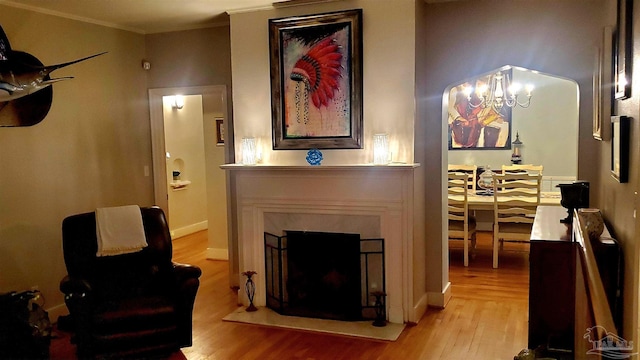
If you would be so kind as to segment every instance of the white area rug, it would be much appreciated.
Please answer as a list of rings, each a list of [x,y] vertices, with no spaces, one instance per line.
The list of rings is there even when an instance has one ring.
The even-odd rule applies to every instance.
[[[354,322],[307,318],[281,315],[270,309],[265,307],[258,307],[259,310],[254,312],[246,312],[244,307],[241,307],[223,318],[223,321],[227,321],[245,323],[259,325],[326,333],[381,340],[394,341],[398,338],[405,326],[404,324],[387,323],[385,327],[376,327],[372,325],[372,321],[358,321]]]

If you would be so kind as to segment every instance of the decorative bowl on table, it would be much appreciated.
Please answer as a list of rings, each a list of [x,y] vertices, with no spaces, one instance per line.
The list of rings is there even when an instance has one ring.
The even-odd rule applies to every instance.
[[[591,241],[597,241],[600,237],[604,230],[604,221],[601,213],[599,209],[595,208],[582,208],[578,210],[578,215],[580,218],[581,222],[584,226],[588,236]]]
[[[493,195],[493,189],[494,181],[493,176],[495,173],[491,170],[489,166],[487,166],[485,171],[480,174],[478,180],[477,185],[481,190],[476,192],[477,195]]]

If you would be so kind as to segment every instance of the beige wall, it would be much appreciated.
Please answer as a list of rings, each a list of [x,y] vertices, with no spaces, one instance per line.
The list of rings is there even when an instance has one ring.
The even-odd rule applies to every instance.
[[[197,86],[226,85],[225,104],[222,103],[223,99],[217,95],[217,87],[211,95],[206,95],[203,103],[205,122],[205,139],[213,139],[215,135],[213,125],[217,116],[225,119],[225,147],[217,147],[212,141],[206,141],[205,146],[207,153],[207,175],[208,217],[209,233],[208,256],[218,259],[225,258],[228,246],[226,195],[226,175],[218,166],[223,163],[232,162],[234,158],[233,147],[233,117],[231,95],[231,56],[229,26],[218,26],[220,27],[166,33],[152,34],[145,36],[146,58],[151,64],[148,79],[148,88],[198,87]]]
[[[241,153],[240,144],[242,137],[255,137],[260,144],[265,164],[307,165],[304,151],[272,150],[270,73],[268,19],[297,15],[312,14],[359,8],[363,8],[363,96],[364,148],[360,150],[337,150],[323,151],[323,164],[363,164],[372,162],[372,138],[374,133],[388,133],[394,161],[413,163],[413,126],[415,109],[414,98],[414,72],[415,66],[414,43],[415,31],[414,0],[376,1],[357,1],[353,0],[306,6],[297,6],[275,10],[236,13],[231,15],[232,64],[234,87],[233,96],[235,125],[236,153]]]
[[[232,87],[231,64],[231,50],[229,30],[229,26],[216,26],[218,27],[165,33],[152,34],[145,36],[146,58],[151,64],[151,68],[148,73],[147,88],[156,88],[185,87],[216,85],[226,85],[226,91],[227,107],[224,111],[227,115],[225,126],[226,144],[233,146],[233,110],[231,93]],[[225,163],[234,162],[234,151],[225,151]]]
[[[601,200],[599,206],[603,209],[605,218],[612,226],[614,230],[615,237],[622,243],[625,269],[624,280],[623,332],[626,339],[634,341],[634,352],[638,351],[640,344],[639,298],[640,284],[639,276],[640,272],[640,249],[638,237],[640,230],[640,216],[635,216],[638,208],[638,193],[640,186],[639,168],[640,144],[640,89],[640,54],[637,50],[640,44],[640,5],[639,1],[634,1],[633,30],[633,59],[632,96],[628,99],[614,102],[614,114],[630,116],[631,122],[629,171],[629,182],[622,184],[616,182],[610,174],[610,140],[599,144],[602,149],[600,175],[602,186],[599,190]]]
[[[638,260],[636,235],[639,222],[633,215],[637,200],[638,180],[638,120],[640,116],[640,66],[634,66],[633,98],[616,103],[615,113],[632,117],[631,168],[629,184],[617,184],[609,174],[610,143],[591,139],[591,80],[594,46],[601,42],[603,25],[612,23],[612,0],[570,1],[550,0],[520,1],[495,0],[450,2],[435,4],[395,2],[389,9],[386,1],[346,1],[232,16],[233,33],[226,27],[165,34],[141,35],[0,6],[0,21],[14,48],[32,53],[45,63],[64,61],[107,50],[109,54],[56,72],[56,76],[73,75],[75,79],[54,85],[54,104],[45,121],[31,128],[0,128],[0,292],[38,285],[45,293],[48,307],[63,303],[57,285],[65,272],[61,251],[60,224],[66,215],[105,206],[132,203],[147,205],[153,202],[152,179],[144,174],[144,166],[151,166],[147,88],[211,84],[225,84],[231,92],[231,36],[234,45],[235,71],[248,71],[251,76],[234,75],[237,97],[236,114],[241,120],[239,138],[254,130],[264,136],[270,133],[270,108],[267,19],[301,13],[313,13],[360,7],[364,8],[365,58],[365,123],[388,124],[412,140],[411,159],[422,164],[416,182],[424,181],[424,200],[430,204],[443,204],[442,193],[446,147],[442,140],[442,94],[448,85],[509,63],[577,80],[580,90],[580,131],[578,177],[592,182],[592,206],[600,207],[625,251],[625,313],[624,336],[638,344]],[[415,234],[428,233],[425,249],[414,259],[428,258],[422,265],[431,276],[427,280],[427,291],[439,293],[448,282],[446,242],[441,236],[444,221],[442,207],[434,206],[415,212]],[[331,161],[366,162],[367,141],[364,150],[332,154]],[[294,163],[303,161],[299,152],[285,152],[276,160]],[[151,71],[144,73],[139,64],[144,57],[152,62]],[[640,11],[634,17],[634,33],[640,33]],[[365,142],[377,130],[365,126]],[[633,37],[637,49],[640,37]],[[497,17],[504,21],[487,22]],[[637,53],[634,62],[640,63]]]
[[[208,251],[207,258],[216,259],[228,259],[228,226],[226,174],[220,167],[225,161],[225,153],[227,145],[217,145],[216,119],[225,119],[226,115],[224,109],[226,97],[222,96],[223,89],[218,92],[203,94],[203,107],[206,168],[207,194],[208,242]]]
[[[599,142],[592,138],[592,77],[595,49],[602,42],[603,26],[616,23],[612,8],[616,2],[604,1],[587,1],[581,2],[541,0],[528,2],[517,1],[455,2],[426,5],[424,11],[426,18],[423,43],[418,43],[416,47],[426,49],[424,83],[418,95],[419,103],[418,117],[428,123],[423,134],[416,133],[416,139],[428,139],[427,153],[443,154],[447,145],[440,139],[428,135],[443,132],[441,94],[450,83],[508,64],[515,65],[576,80],[579,87],[579,109],[578,178],[591,181],[591,206],[601,208],[617,239],[622,243],[625,259],[624,308],[624,337],[638,344],[638,255],[636,230],[639,222],[634,218],[638,185],[638,133],[632,130],[630,182],[626,184],[616,183],[609,173],[610,141]],[[640,72],[635,65],[632,99],[617,102],[614,110],[615,114],[633,116],[633,129],[638,129],[640,90],[636,86],[640,80]],[[429,207],[427,211],[427,234],[442,234],[442,222],[430,219],[442,219],[440,207]],[[427,199],[434,199],[440,196],[443,177],[427,177]],[[446,245],[446,238],[441,241],[428,241],[428,253],[439,253]],[[640,14],[636,10],[634,18],[634,33],[639,34]],[[435,270],[442,264],[427,263]],[[489,18],[499,18],[503,21],[487,22]],[[431,160],[443,162],[444,158],[437,156]],[[636,35],[634,40],[636,49],[640,40]],[[426,166],[426,170],[440,168],[436,166]],[[640,60],[640,56],[635,54],[635,64]]]
[[[344,1],[319,5],[299,6],[270,11],[245,12],[231,15],[231,31],[234,90],[233,94],[236,144],[245,136],[254,136],[260,141],[264,164],[283,165],[306,165],[304,151],[272,151],[271,134],[271,107],[268,19],[359,8],[363,8],[363,98],[364,146],[362,150],[325,150],[323,164],[355,164],[372,163],[372,137],[374,133],[385,132],[390,134],[390,146],[394,161],[414,163],[415,83],[415,2],[411,0],[391,1]],[[423,214],[424,202],[417,201],[414,211],[416,223],[414,234],[414,303],[418,304],[425,295],[425,263]],[[415,179],[418,185],[414,191],[416,195],[423,193],[422,176],[418,175]],[[441,297],[440,290],[436,290],[435,297]],[[241,153],[238,144],[235,152]]]
[[[224,25],[218,27],[166,33],[150,34],[145,37],[146,53],[146,58],[151,64],[148,80],[148,88],[160,88],[185,86],[226,85],[230,90],[231,80],[231,65],[229,27]]]
[[[53,102],[50,112],[40,124],[24,128],[0,128],[0,247],[0,291],[25,290],[37,285],[45,294],[47,308],[63,304],[62,294],[58,289],[59,282],[66,273],[62,255],[61,224],[64,217],[78,212],[93,211],[96,207],[132,204],[151,205],[153,200],[152,177],[145,174],[145,166],[151,172],[150,136],[146,76],[140,65],[144,52],[144,36],[132,33],[16,9],[0,5],[0,21],[14,49],[29,52],[47,65],[67,61],[108,50],[106,55],[53,72],[54,77],[71,76],[75,78],[53,84]]]
[[[363,150],[323,150],[323,165],[342,164],[363,164],[372,162],[372,138],[374,133],[387,132],[390,138],[390,150],[393,154],[393,161],[414,163],[415,82],[415,0],[379,1],[358,1],[352,0],[305,6],[297,6],[275,10],[236,13],[231,15],[231,28],[234,116],[234,125],[237,154],[241,154],[240,143],[242,137],[256,137],[263,155],[263,163],[273,165],[307,165],[305,158],[306,151],[272,150],[270,70],[268,20],[297,15],[313,14],[361,8],[363,13]],[[425,261],[423,218],[417,216],[424,213],[422,200],[415,203],[414,213],[418,224],[414,238],[414,305],[425,300]],[[423,187],[421,182],[416,182],[415,194],[421,194]],[[421,181],[423,176],[419,175],[414,180]],[[441,297],[439,289],[434,296]]]
[[[424,99],[415,95],[422,93],[420,89],[424,88],[425,68],[421,65],[426,55],[426,48],[417,45],[424,41],[424,30],[427,25],[423,14],[426,4],[421,1],[416,1],[414,6],[415,16],[414,32],[415,40],[414,49],[415,53],[414,86],[414,106],[415,115],[413,120],[414,134],[414,161],[422,165],[414,173],[414,183],[419,185],[414,188],[414,217],[413,221],[414,247],[413,262],[415,271],[423,273],[424,277],[414,279],[414,288],[427,290],[428,298],[430,293],[441,295],[448,281],[448,268],[443,272],[442,266],[436,273],[428,274],[430,263],[434,262],[442,264],[443,254],[430,255],[427,251],[427,245],[430,236],[426,232],[426,202],[419,199],[426,199],[425,177],[431,164],[427,161],[426,142],[424,138],[424,128],[425,122],[419,120],[419,109]],[[441,281],[432,281],[438,285],[428,288],[428,281],[431,276],[437,276]],[[448,301],[444,297],[443,302]],[[419,300],[414,297],[414,301]]]
[[[62,295],[58,289],[59,280],[66,274],[61,247],[61,222],[66,215],[93,210],[97,207],[127,204],[152,205],[154,202],[147,88],[210,84],[224,84],[230,90],[230,57],[228,28],[224,27],[144,36],[128,32],[40,14],[0,5],[0,21],[14,49],[29,52],[46,64],[61,62],[108,50],[106,55],[53,72],[54,77],[71,76],[76,78],[53,85],[54,101],[50,112],[43,122],[31,128],[0,128],[0,275],[0,291],[25,290],[37,285],[44,292],[48,308],[60,306],[64,312]],[[209,246],[221,255],[226,250],[226,222],[223,215],[223,221],[215,225],[221,229]],[[207,109],[205,115],[209,117],[232,113],[226,109],[221,109],[215,98],[215,109]],[[218,199],[224,199],[224,179],[215,183],[222,191],[210,192]],[[151,70],[146,72],[140,67],[143,58],[152,62]],[[222,148],[216,148],[219,159],[223,163]]]

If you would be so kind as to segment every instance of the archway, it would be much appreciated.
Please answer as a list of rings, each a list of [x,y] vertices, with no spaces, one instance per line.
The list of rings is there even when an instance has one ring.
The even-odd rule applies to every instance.
[[[443,143],[448,143],[447,160],[441,171],[447,172],[446,164],[461,164],[476,165],[482,170],[488,167],[499,170],[504,165],[511,163],[513,149],[512,144],[518,134],[519,139],[523,144],[521,148],[523,164],[540,164],[544,166],[542,192],[557,192],[556,184],[576,181],[578,170],[579,90],[576,81],[523,68],[507,65],[475,77],[459,81],[448,86],[443,93],[442,129]],[[532,93],[531,103],[526,107],[515,106],[508,111],[508,116],[500,120],[502,142],[488,142],[484,140],[483,127],[497,119],[485,119],[485,123],[479,124],[475,132],[478,141],[465,139],[465,146],[460,146],[461,140],[453,139],[453,123],[457,114],[451,111],[457,90],[461,90],[464,84],[477,84],[499,72],[509,73],[512,81],[523,84],[532,83],[535,87]],[[478,231],[491,231],[493,218],[491,212],[482,211],[476,214]],[[526,96],[521,96],[520,102],[526,102]],[[446,205],[446,193],[443,193],[443,200]]]

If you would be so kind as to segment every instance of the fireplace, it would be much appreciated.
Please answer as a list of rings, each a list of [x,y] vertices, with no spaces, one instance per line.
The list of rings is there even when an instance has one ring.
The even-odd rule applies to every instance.
[[[284,236],[278,236],[265,232],[265,276],[267,297],[266,306],[283,315],[350,321],[375,319],[375,302],[370,295],[372,291],[385,291],[384,239],[361,239],[359,234],[325,232],[294,231],[286,230]]]
[[[258,271],[254,304],[259,307],[267,305],[267,297],[265,265],[269,255],[265,253],[264,232],[282,237],[285,230],[360,234],[361,239],[384,239],[384,258],[386,266],[381,276],[386,287],[385,307],[388,322],[398,324],[418,321],[427,308],[427,296],[425,288],[424,240],[419,236],[414,238],[414,223],[413,198],[420,195],[414,192],[414,164],[394,166],[345,165],[312,167],[308,166],[258,166],[224,165],[223,168],[230,171],[230,182],[235,203],[237,207],[233,213],[237,220],[237,275],[239,282],[245,281],[239,272],[250,270]],[[382,286],[382,280],[368,281],[370,286],[375,285],[380,290]],[[364,303],[371,307],[376,299],[367,296]],[[360,290],[363,298],[375,289]],[[248,299],[240,292],[241,301],[248,305]]]

